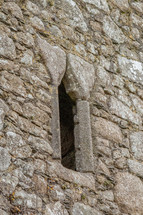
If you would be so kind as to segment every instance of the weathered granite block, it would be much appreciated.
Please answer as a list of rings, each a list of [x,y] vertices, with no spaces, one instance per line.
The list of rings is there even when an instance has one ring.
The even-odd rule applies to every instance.
[[[117,143],[122,143],[122,134],[120,129],[116,124],[106,120],[102,118],[96,118],[92,119],[94,120],[92,124],[93,124],[94,134],[93,132],[94,137],[96,135],[100,135],[106,139],[113,141]]]
[[[124,119],[131,122],[132,123],[139,125],[141,125],[142,121],[140,116],[132,111],[131,112],[130,108],[125,105],[120,101],[115,98],[116,97],[111,97],[109,103],[109,108],[112,114],[116,114],[115,115]]]

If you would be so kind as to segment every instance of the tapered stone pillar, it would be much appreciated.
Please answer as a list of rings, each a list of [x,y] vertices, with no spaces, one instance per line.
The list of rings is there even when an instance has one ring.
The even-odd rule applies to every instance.
[[[90,117],[90,113],[89,102],[87,101],[81,100],[77,100],[76,105],[77,109],[77,113],[75,119],[75,129],[74,133],[75,137],[75,148],[76,152],[75,156],[76,160],[76,170],[82,172],[92,172],[94,171],[93,158],[93,152],[92,143],[91,130]]]

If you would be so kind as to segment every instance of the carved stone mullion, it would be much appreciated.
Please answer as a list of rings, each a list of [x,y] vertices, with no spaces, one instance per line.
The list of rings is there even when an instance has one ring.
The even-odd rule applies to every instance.
[[[53,110],[52,119],[52,136],[53,134],[52,141],[52,148],[54,149],[53,154],[53,158],[56,159],[60,159],[61,161],[61,147],[60,130],[60,125],[59,108],[59,103],[58,92],[58,88],[57,86],[53,86],[52,93],[52,112]]]
[[[76,104],[77,108],[77,113],[76,120],[79,121],[75,123],[75,143],[76,155],[75,153],[76,159],[76,170],[82,172],[92,172],[94,171],[93,154],[92,140],[91,133],[90,113],[90,111],[89,102],[84,100],[77,100]]]

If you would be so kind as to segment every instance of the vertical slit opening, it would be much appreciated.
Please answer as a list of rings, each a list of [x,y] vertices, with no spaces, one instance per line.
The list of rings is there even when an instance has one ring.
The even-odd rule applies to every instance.
[[[59,104],[60,122],[61,140],[61,156],[62,158],[61,162],[64,167],[75,170],[75,156],[74,137],[74,120],[73,109],[74,103],[66,92],[65,88],[63,83],[61,83],[58,90],[59,92]]]

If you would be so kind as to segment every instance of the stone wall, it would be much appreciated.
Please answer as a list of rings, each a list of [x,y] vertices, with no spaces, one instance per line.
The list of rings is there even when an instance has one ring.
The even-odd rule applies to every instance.
[[[0,131],[0,215],[20,214],[25,215],[107,215],[143,215],[143,210],[143,133],[143,33],[143,4],[141,0],[40,0],[0,0]],[[94,173],[81,173],[64,168],[59,161],[53,159],[51,120],[53,115],[52,102],[53,84],[61,82],[63,70],[67,67],[64,63],[69,52],[80,62],[87,62],[94,67],[95,73],[95,82],[89,97],[91,116],[92,139],[94,158]],[[46,50],[42,52],[38,44],[41,39]],[[56,76],[58,71],[61,76]]]

